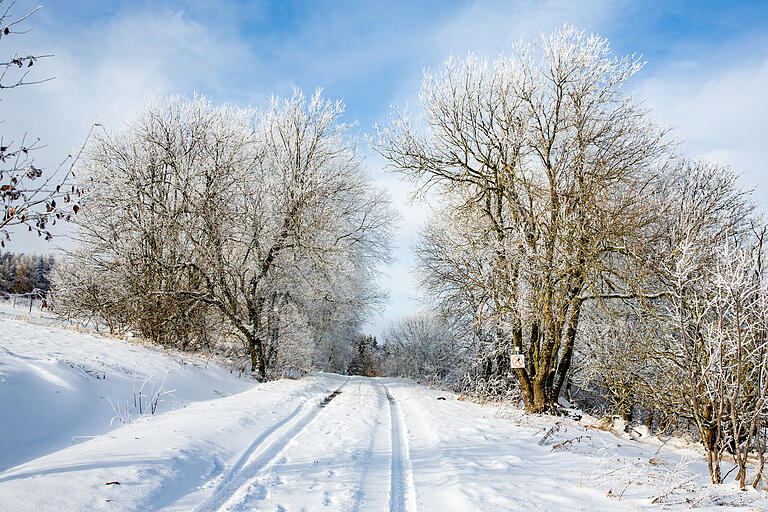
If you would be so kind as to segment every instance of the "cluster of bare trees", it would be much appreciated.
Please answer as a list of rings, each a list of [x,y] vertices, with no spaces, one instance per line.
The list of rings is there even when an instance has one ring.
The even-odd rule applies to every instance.
[[[426,131],[402,114],[379,132],[379,150],[396,168],[446,196],[450,209],[471,220],[459,226],[430,228],[442,232],[427,236],[427,263],[433,266],[432,254],[441,250],[439,265],[452,267],[446,272],[457,277],[468,262],[469,283],[479,284],[479,289],[465,292],[436,282],[438,294],[467,295],[478,324],[493,317],[497,326],[495,371],[506,374],[508,354],[515,350],[528,355],[528,367],[516,371],[527,408],[541,412],[554,404],[570,366],[581,309],[587,297],[602,295],[616,270],[615,265],[625,241],[640,236],[645,197],[654,193],[654,182],[666,166],[667,134],[647,119],[644,108],[622,93],[622,86],[641,66],[635,59],[613,59],[604,40],[568,28],[542,40],[540,46],[519,45],[510,57],[501,57],[492,64],[471,56],[464,61],[450,60],[441,73],[425,77],[421,98],[425,111]],[[434,248],[430,239],[444,239],[451,247]],[[445,230],[465,231],[453,235]]]
[[[462,377],[463,365],[456,359],[461,357],[454,345],[454,336],[447,324],[428,312],[419,312],[393,322],[384,335],[386,352],[384,361],[386,374],[407,377],[417,380],[436,383],[455,382]]]
[[[353,375],[363,375],[371,377],[377,377],[382,375],[382,361],[386,356],[378,342],[375,336],[367,335],[360,335],[356,340],[353,347],[353,356],[346,369],[346,373]]]
[[[719,462],[726,451],[734,452],[740,485],[745,486],[747,454],[755,448],[761,462],[753,483],[760,479],[765,444],[768,343],[766,336],[763,250],[764,228],[728,167],[684,160],[667,130],[653,122],[646,108],[624,90],[642,64],[634,57],[614,58],[605,39],[566,26],[532,45],[523,44],[491,63],[473,56],[448,62],[441,72],[425,75],[420,97],[424,115],[416,119],[397,111],[388,125],[379,128],[376,149],[389,163],[437,200],[438,211],[421,236],[417,250],[422,284],[439,318],[444,320],[457,362],[468,373],[518,389],[529,412],[553,410],[564,387],[575,386],[594,393],[629,420],[642,413],[656,427],[683,422],[697,433],[709,452],[713,481],[720,482]],[[510,356],[524,354],[525,368],[510,369]]]
[[[56,270],[56,298],[61,314],[96,320],[114,330],[131,329],[159,343],[191,348],[237,340],[236,349],[248,355],[253,370],[263,379],[288,370],[303,370],[315,363],[324,368],[346,367],[359,326],[382,297],[373,279],[377,263],[387,259],[392,212],[385,194],[372,186],[362,166],[347,125],[341,121],[343,103],[324,100],[319,91],[309,99],[298,91],[291,99],[274,101],[265,113],[213,105],[205,99],[174,99],[153,105],[121,132],[100,134],[87,149],[80,170],[88,185],[78,222],[80,246]]]
[[[765,224],[761,224],[747,195],[738,188],[734,172],[716,165],[686,162],[670,181],[665,202],[657,235],[633,255],[639,264],[633,270],[635,295],[605,308],[610,318],[601,321],[599,311],[584,333],[585,344],[575,378],[581,386],[597,385],[616,409],[629,421],[642,412],[648,425],[662,429],[688,427],[695,430],[706,449],[713,482],[721,482],[720,461],[729,452],[738,466],[736,477],[742,487],[746,486],[748,453],[754,450],[760,461],[752,483],[756,487],[762,477],[767,418],[768,339],[766,334],[765,241]],[[641,289],[656,291],[643,295]]]

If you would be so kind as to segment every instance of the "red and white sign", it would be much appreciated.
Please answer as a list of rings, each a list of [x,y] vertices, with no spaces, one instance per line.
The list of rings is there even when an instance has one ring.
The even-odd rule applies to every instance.
[[[525,360],[524,355],[520,354],[515,354],[511,355],[511,367],[514,368],[525,368]]]

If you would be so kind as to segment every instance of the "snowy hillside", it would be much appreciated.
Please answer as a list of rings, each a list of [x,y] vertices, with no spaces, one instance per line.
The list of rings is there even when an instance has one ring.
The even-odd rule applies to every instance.
[[[598,429],[596,420],[524,415],[514,409],[468,403],[452,395],[395,379],[376,379],[325,374],[261,384],[232,374],[226,368],[122,341],[55,327],[43,319],[24,321],[12,318],[19,310],[4,310],[0,322],[0,405],[3,411],[0,440],[0,511],[58,510],[192,510],[497,511],[520,510],[762,510],[768,505],[763,492],[740,492],[730,485],[707,487],[707,470],[697,451],[673,440],[663,445],[657,438],[644,439],[640,431],[620,436]],[[133,405],[133,394],[144,386],[142,414]],[[160,397],[155,414],[144,412],[153,397]]]
[[[192,402],[238,393],[253,386],[253,380],[239,378],[213,362],[170,354],[158,349],[141,346],[112,338],[55,327],[51,319],[41,317],[38,310],[32,310],[33,319],[29,319],[26,309],[0,305],[0,410],[5,411],[0,426],[0,470],[102,434],[133,418],[152,413],[153,401],[157,404],[155,414],[185,406]],[[21,315],[27,321],[17,320]]]

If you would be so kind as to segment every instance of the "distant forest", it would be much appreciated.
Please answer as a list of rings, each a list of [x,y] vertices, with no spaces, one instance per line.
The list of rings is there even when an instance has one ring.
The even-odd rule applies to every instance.
[[[49,255],[45,256],[33,254],[19,254],[8,252],[0,253],[0,294],[20,294],[29,293],[35,290],[50,291],[50,277],[55,258]]]

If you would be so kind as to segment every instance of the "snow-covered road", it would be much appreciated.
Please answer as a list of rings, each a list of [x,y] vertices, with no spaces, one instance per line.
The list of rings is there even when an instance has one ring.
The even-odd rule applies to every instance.
[[[259,384],[218,364],[134,344],[0,315],[0,511],[31,511],[384,511],[411,512],[539,510],[543,511],[686,510],[693,506],[700,510],[758,510],[768,504],[764,493],[742,493],[728,486],[708,487],[705,464],[697,451],[649,436],[637,441],[595,428],[595,420],[528,416],[516,409],[465,402],[453,394],[430,389],[405,380],[320,374]],[[131,399],[140,387],[163,390],[156,414],[137,414]],[[123,424],[114,420],[116,402],[125,404],[120,413]]]
[[[11,510],[317,510],[384,511],[509,509],[514,467],[523,459],[509,442],[510,423],[485,415],[479,406],[457,402],[454,397],[399,380],[319,375],[296,381],[280,381],[225,398],[198,403],[154,417],[144,417],[107,434],[15,467],[0,474],[0,508]]]
[[[386,385],[375,380],[355,377],[346,379],[320,401],[310,400],[291,411],[286,417],[257,437],[227,471],[202,487],[199,494],[208,496],[196,510],[270,510],[291,509],[300,504],[302,508],[361,511],[366,510],[382,510],[405,511],[413,509],[414,496],[407,447],[394,400],[390,400]],[[168,510],[187,509],[197,500],[189,496]],[[335,384],[337,379],[329,378]]]
[[[595,458],[538,445],[541,428],[519,426],[497,417],[493,408],[459,401],[457,397],[400,380],[341,376],[322,374],[295,381],[272,382],[229,397],[200,402],[153,417],[143,417],[109,433],[63,449],[0,473],[0,510],[51,510],[286,511],[291,510],[400,511],[543,510],[616,510],[616,500],[606,496],[605,490],[590,485],[589,471],[599,464],[600,453]]]

